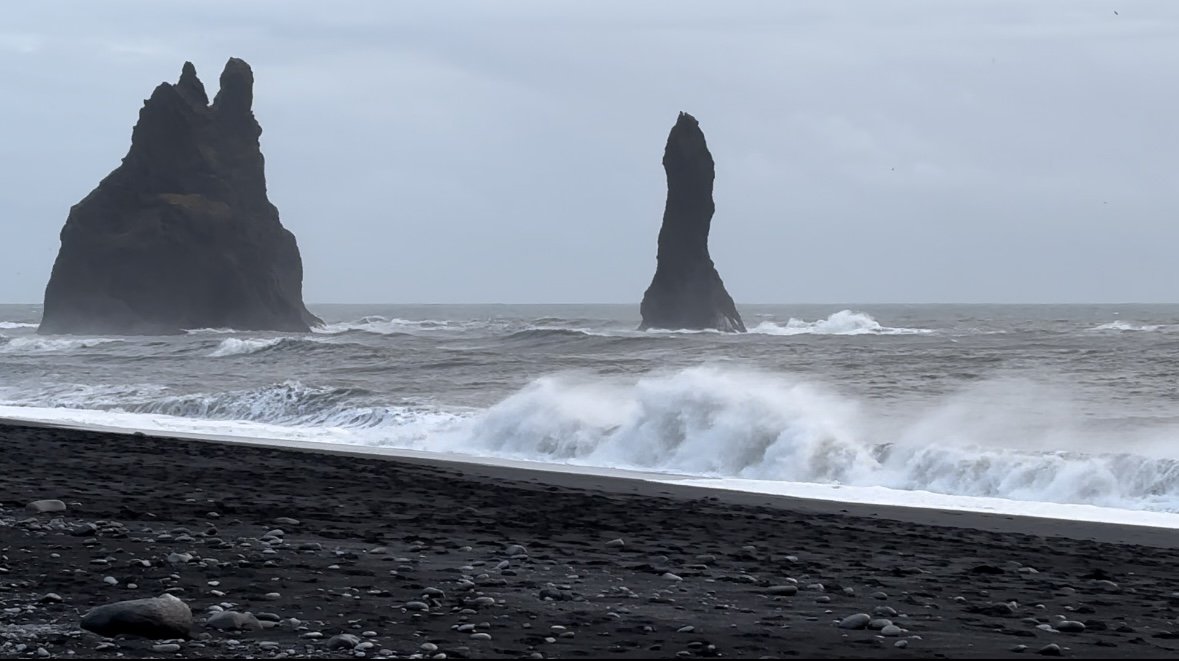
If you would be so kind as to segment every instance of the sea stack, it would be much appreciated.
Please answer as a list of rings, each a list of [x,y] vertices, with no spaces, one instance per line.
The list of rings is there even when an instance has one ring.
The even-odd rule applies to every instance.
[[[669,135],[663,159],[667,179],[668,195],[658,240],[657,269],[641,303],[642,330],[650,328],[677,329],[714,329],[727,332],[745,332],[746,328],[711,259],[708,248],[708,237],[715,208],[712,195],[715,171],[713,160],[698,122],[692,115],[681,112]]]
[[[40,334],[172,334],[195,328],[224,328],[302,332],[322,322],[307,310],[302,299],[302,262],[295,236],[281,225],[277,209],[267,198],[263,156],[259,144],[261,129],[252,112],[253,72],[245,60],[230,58],[220,76],[220,89],[211,105],[192,63],[185,63],[177,84],[161,83],[144,104],[132,134],[131,146],[121,165],[104,178],[94,190],[72,208],[60,235],[61,246],[46,289]]]

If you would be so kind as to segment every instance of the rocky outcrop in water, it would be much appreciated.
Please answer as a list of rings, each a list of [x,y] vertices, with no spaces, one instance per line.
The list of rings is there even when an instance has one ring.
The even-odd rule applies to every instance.
[[[714,163],[697,120],[689,114],[681,112],[669,135],[663,159],[668,185],[668,194],[658,243],[657,268],[652,283],[646,291],[641,305],[642,323],[640,328],[691,329],[715,329],[728,332],[744,332],[746,328],[709,255],[708,236],[715,207],[713,201]]]
[[[213,327],[252,330],[305,331],[321,322],[305,308],[302,298],[302,261],[294,235],[282,226],[277,209],[267,198],[263,156],[259,144],[261,129],[252,112],[253,74],[247,62],[231,57],[220,76],[220,89],[211,105],[192,64],[185,63],[177,84],[159,84],[142,108],[124,161],[71,210],[60,236],[61,246],[45,294],[41,333],[166,334],[193,328]]]

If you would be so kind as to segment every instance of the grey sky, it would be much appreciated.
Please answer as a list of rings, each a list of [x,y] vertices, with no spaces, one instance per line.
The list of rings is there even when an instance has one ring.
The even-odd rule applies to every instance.
[[[290,1],[108,2],[24,2],[7,5],[0,26],[0,172],[0,302],[40,302],[66,214],[124,156],[139,107],[157,83],[177,79],[183,61],[191,59],[212,94],[223,62],[233,55],[251,62],[271,199],[301,244],[308,302],[638,302],[652,275],[665,186],[660,162],[664,140],[680,109],[699,118],[718,166],[712,242],[713,259],[737,302],[1174,302],[1179,294],[1179,3],[1171,1],[820,2],[319,2]]]

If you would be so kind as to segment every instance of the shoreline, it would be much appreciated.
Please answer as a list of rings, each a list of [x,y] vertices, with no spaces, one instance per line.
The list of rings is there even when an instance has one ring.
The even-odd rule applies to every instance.
[[[323,442],[181,432],[137,431],[95,424],[67,424],[0,417],[0,427],[21,426],[135,436],[141,434],[159,440],[174,440],[325,454],[383,461],[419,463],[424,466],[457,468],[471,474],[521,481],[552,481],[568,486],[612,493],[657,494],[689,499],[708,498],[735,505],[782,508],[800,512],[829,513],[836,512],[853,516],[1023,534],[1037,534],[1047,528],[1055,536],[1113,543],[1129,543],[1166,548],[1179,548],[1179,528],[1138,522],[1124,523],[962,509],[871,503],[779,494],[766,491],[743,490],[705,484],[709,479],[696,476],[453,454],[398,448],[364,446]],[[639,484],[658,485],[657,491]]]
[[[1179,652],[1178,597],[1171,588],[1179,535],[1171,530],[959,512],[861,506],[622,478],[308,448],[263,447],[234,441],[194,440],[0,423],[0,567],[7,590],[0,592],[0,656],[69,655],[100,658],[161,656],[157,641],[101,638],[78,631],[79,615],[102,604],[171,592],[189,604],[195,616],[191,640],[164,643],[167,658],[396,657],[444,654],[449,658],[695,657],[1015,657],[1047,649],[1076,657],[1175,657]],[[208,616],[221,609],[262,615],[257,631],[222,631],[206,626]],[[32,516],[24,504],[49,497],[63,500],[67,511]],[[334,650],[327,644],[343,633],[357,640]],[[864,614],[858,628],[840,628],[841,620]],[[889,620],[893,629],[864,625]]]

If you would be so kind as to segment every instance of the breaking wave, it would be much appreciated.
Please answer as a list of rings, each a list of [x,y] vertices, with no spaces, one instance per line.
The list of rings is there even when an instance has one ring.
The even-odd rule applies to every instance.
[[[296,380],[262,388],[209,394],[203,393],[169,396],[120,407],[128,412],[219,420],[237,420],[297,426],[356,428],[395,427],[410,422],[418,414],[433,413],[427,407],[388,406],[367,402],[370,394],[354,389],[306,386]]]
[[[0,329],[11,330],[25,328],[37,328],[39,324],[33,323],[5,321],[0,321]]]
[[[431,449],[580,465],[660,471],[714,477],[882,487],[960,495],[1179,511],[1179,460],[1152,456],[1152,449],[1179,436],[1175,423],[1144,433],[1121,430],[1099,433],[1075,424],[1065,402],[1028,384],[997,382],[964,392],[904,421],[869,414],[860,403],[816,384],[777,375],[712,368],[695,368],[629,382],[561,376],[543,378],[470,420],[462,429],[438,436]],[[1101,452],[1102,448],[1140,448],[1143,454]]]
[[[1150,332],[1162,330],[1165,326],[1161,325],[1143,324],[1138,324],[1121,320],[1117,320],[1112,322],[1102,324],[1090,329],[1096,331],[1135,331]]]
[[[272,350],[305,348],[328,344],[326,341],[311,337],[279,337],[275,338],[225,338],[210,355],[210,357],[223,357],[255,354]]]
[[[930,334],[933,330],[914,328],[895,328],[883,326],[868,314],[846,310],[841,310],[824,319],[811,322],[791,318],[784,325],[765,320],[748,331],[752,333],[770,335],[802,335],[806,334],[817,335],[903,335]]]
[[[0,353],[12,354],[27,353],[41,353],[60,352],[90,348],[104,344],[121,341],[113,338],[64,338],[27,336],[8,339],[6,343],[0,346]]]
[[[252,354],[274,347],[282,342],[287,338],[251,339],[227,338],[221,342],[217,348],[211,353],[209,357],[221,357]]]
[[[313,328],[311,332],[323,334],[335,334],[351,332],[363,332],[384,335],[410,334],[416,332],[457,332],[480,326],[482,322],[469,322],[442,320],[409,320],[397,318],[391,318],[375,315],[364,317],[358,320],[326,324],[321,327]]]
[[[906,410],[874,408],[874,401],[847,396],[810,378],[719,366],[708,366],[636,376],[565,374],[542,377],[487,409],[464,409],[388,401],[363,389],[306,385],[297,381],[218,393],[173,393],[156,386],[76,387],[38,393],[0,393],[1,404],[89,409],[95,422],[176,431],[198,428],[197,421],[227,421],[220,433],[294,438],[585,466],[764,481],[876,487],[945,494],[1179,512],[1179,465],[1173,449],[1179,436],[1179,420],[1159,419],[1138,423],[1085,419],[1062,390],[1028,381],[994,379]]]

